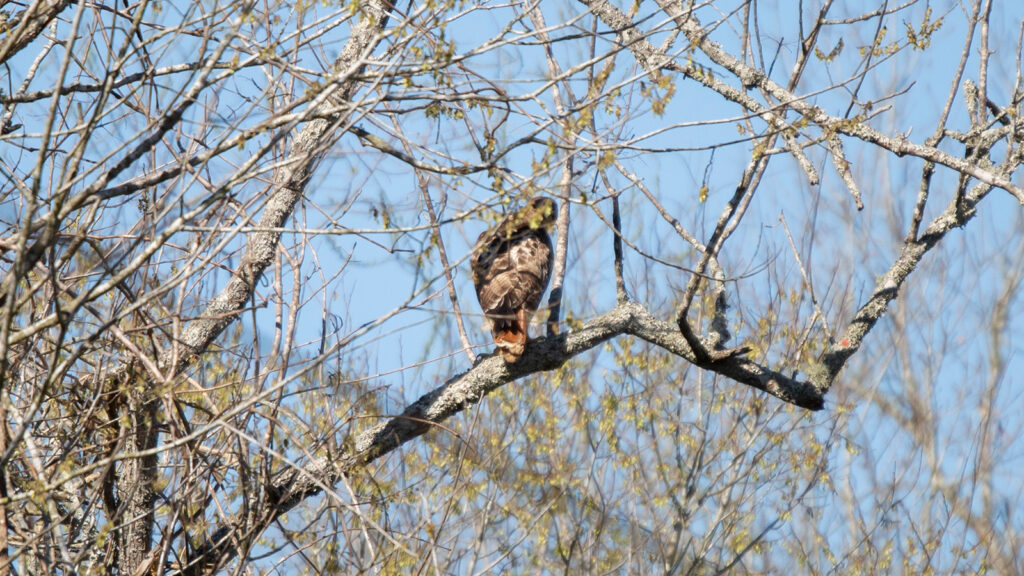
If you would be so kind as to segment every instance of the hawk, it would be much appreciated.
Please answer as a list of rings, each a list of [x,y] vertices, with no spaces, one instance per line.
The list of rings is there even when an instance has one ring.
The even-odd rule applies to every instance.
[[[471,261],[472,276],[478,298],[486,321],[489,325],[499,352],[506,362],[513,363],[519,360],[525,349],[529,320],[537,308],[549,282],[553,263],[553,250],[548,232],[555,224],[557,203],[548,197],[535,197],[523,208],[507,216],[495,226],[481,234],[476,243]]]

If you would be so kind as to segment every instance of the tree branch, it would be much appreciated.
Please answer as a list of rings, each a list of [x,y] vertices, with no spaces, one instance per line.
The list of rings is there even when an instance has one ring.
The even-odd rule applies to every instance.
[[[406,407],[400,415],[391,417],[358,435],[351,451],[318,459],[300,468],[290,468],[274,478],[271,494],[261,509],[244,514],[238,514],[215,530],[209,539],[195,549],[190,565],[182,570],[183,575],[196,576],[205,573],[204,567],[221,564],[245,551],[238,539],[240,534],[258,535],[275,520],[308,498],[321,493],[358,467],[368,464],[427,432],[454,415],[481,401],[486,395],[511,382],[532,374],[558,369],[571,359],[617,336],[631,335],[662,348],[698,366],[770,394],[788,403],[810,410],[821,410],[824,406],[822,392],[811,383],[794,379],[737,355],[706,362],[697,362],[693,352],[674,324],[656,318],[637,303],[627,301],[619,304],[612,310],[588,322],[580,329],[528,343],[523,358],[515,364],[507,364],[497,355],[483,357],[469,370],[453,377]]]
[[[71,4],[71,0],[51,0],[39,2],[31,2],[29,8],[16,14],[12,20],[4,23],[7,33],[6,37],[0,46],[0,63],[5,62],[35,39],[53,20],[57,15]]]
[[[239,265],[224,288],[206,307],[198,317],[187,325],[176,342],[161,353],[160,366],[168,378],[174,377],[193,363],[238,315],[254,294],[258,280],[273,261],[281,236],[278,231],[261,231],[250,236]],[[261,228],[281,228],[290,217],[326,147],[327,140],[344,118],[337,114],[326,118],[317,118],[306,124],[293,140],[288,159],[277,172],[273,191],[257,224]],[[124,574],[133,565],[138,566],[150,547],[156,467],[154,457],[127,461],[117,486],[126,504],[122,512],[127,525],[119,536],[120,547],[119,560]],[[383,0],[369,0],[362,7],[366,14],[352,30],[351,37],[339,56],[334,69],[339,71],[336,79],[309,105],[314,109],[350,100],[358,83],[358,74],[363,70],[367,58],[382,38],[381,32],[386,25],[391,4]],[[139,452],[155,445],[157,433],[154,425],[157,400],[153,378],[148,378],[146,389],[132,393],[129,405],[131,419],[125,434],[132,441],[129,452]],[[113,375],[118,383],[125,377],[129,362],[125,361]],[[236,545],[246,547],[251,540],[235,532],[231,538]],[[181,115],[171,114],[161,126],[175,124]],[[120,163],[126,167],[134,158],[129,156]],[[253,537],[258,533],[246,532]]]
[[[1024,204],[1024,191],[1012,184],[1009,176],[1022,160],[1012,153],[998,169],[985,159],[978,161],[955,157],[933,146],[914,144],[902,135],[891,137],[872,129],[864,123],[832,116],[769,79],[763,71],[747,65],[708,38],[695,16],[677,4],[659,0],[659,5],[672,18],[694,46],[716,63],[733,73],[744,86],[758,87],[773,98],[803,115],[809,121],[820,126],[828,135],[843,134],[880,147],[900,156],[911,155],[947,167],[981,182],[966,198],[954,203],[932,222],[919,239],[908,238],[901,255],[879,282],[873,294],[852,319],[844,335],[822,359],[811,375],[812,388],[822,394],[826,392],[845,363],[859,347],[864,337],[886,310],[889,302],[897,296],[901,285],[928,251],[951,229],[962,225],[974,215],[974,206],[994,187],[1003,188]],[[775,127],[779,119],[746,94],[721,81],[692,63],[679,64],[647,42],[623,13],[606,0],[580,0],[603,22],[614,29],[622,42],[649,73],[669,67],[701,83],[752,112],[760,114]],[[679,317],[680,332],[697,343],[696,336],[686,331],[685,304]],[[833,140],[830,146],[841,174],[846,168],[836,149],[839,140]],[[851,192],[860,207],[859,191],[853,184]],[[714,236],[708,246],[709,251],[716,251]],[[847,186],[851,186],[852,178],[843,177]],[[982,136],[978,135],[973,140],[980,141]]]
[[[1008,177],[998,172],[986,169],[965,159],[953,156],[932,146],[913,144],[905,135],[889,136],[874,129],[864,123],[830,115],[773,81],[761,70],[747,65],[729,53],[718,44],[707,38],[707,33],[692,14],[684,12],[680,6],[663,0],[659,0],[659,4],[675,21],[693,45],[715,62],[735,75],[744,86],[757,86],[780,102],[790,107],[825,130],[844,134],[881,147],[899,156],[910,155],[940,164],[992,186],[1003,189],[1012,194],[1020,203],[1024,205],[1024,191],[1012,183]]]

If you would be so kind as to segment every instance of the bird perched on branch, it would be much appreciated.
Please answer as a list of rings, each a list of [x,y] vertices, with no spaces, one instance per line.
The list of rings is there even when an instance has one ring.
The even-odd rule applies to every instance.
[[[549,232],[556,223],[557,203],[548,197],[534,197],[521,209],[507,216],[495,226],[480,235],[476,243],[471,261],[473,280],[486,321],[490,326],[499,352],[508,364],[518,361],[525,349],[529,320],[538,307],[550,279],[553,262],[553,252]]]

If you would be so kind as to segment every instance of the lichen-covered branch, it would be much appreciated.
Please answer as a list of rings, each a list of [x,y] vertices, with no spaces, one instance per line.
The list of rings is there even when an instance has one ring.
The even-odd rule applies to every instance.
[[[820,410],[825,405],[821,391],[809,382],[797,380],[737,355],[714,361],[697,362],[693,352],[674,324],[655,317],[637,303],[625,300],[608,312],[591,320],[579,329],[529,343],[522,359],[514,364],[508,364],[497,355],[481,357],[471,369],[455,376],[406,407],[400,415],[388,418],[357,436],[350,452],[335,454],[315,460],[300,468],[289,468],[275,478],[263,508],[238,515],[214,530],[205,543],[195,549],[190,566],[182,573],[198,576],[203,566],[219,565],[244,551],[238,540],[242,534],[258,534],[281,516],[308,498],[320,493],[357,467],[365,465],[391,452],[400,446],[428,432],[449,418],[478,403],[487,395],[503,386],[526,376],[559,368],[574,357],[618,336],[631,335],[657,346],[697,366],[765,392],[786,402],[810,410]]]

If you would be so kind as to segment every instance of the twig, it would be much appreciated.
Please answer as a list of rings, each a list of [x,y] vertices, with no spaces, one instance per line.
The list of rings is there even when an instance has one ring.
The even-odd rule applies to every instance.
[[[559,211],[557,221],[558,236],[556,240],[554,264],[552,272],[552,282],[548,302],[549,315],[547,322],[547,333],[548,337],[557,335],[561,314],[562,291],[566,266],[571,193],[573,177],[573,168],[577,135],[576,130],[572,128],[568,111],[575,106],[575,98],[568,83],[564,83],[565,93],[559,88],[559,82],[553,82],[551,86],[554,104],[566,142],[561,152],[561,173],[559,187]],[[536,29],[535,34],[543,44],[549,73],[553,79],[563,78],[564,74],[551,49],[551,43],[539,1],[529,9],[529,16]]]
[[[446,282],[447,290],[455,318],[457,327],[462,345],[467,355],[470,364],[474,364],[477,359],[464,326],[463,315],[457,297],[452,270],[446,253],[445,244],[440,232],[440,227],[427,184],[421,173],[417,170],[416,175],[419,182],[421,193],[428,216],[434,229],[432,233],[436,243]]]

